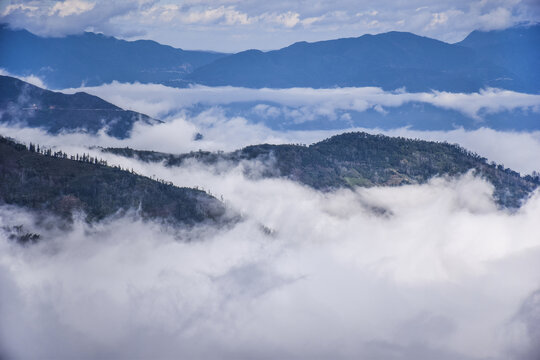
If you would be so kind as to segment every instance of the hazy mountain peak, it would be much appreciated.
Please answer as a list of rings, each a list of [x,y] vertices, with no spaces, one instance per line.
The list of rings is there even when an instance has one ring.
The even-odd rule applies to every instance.
[[[98,97],[84,92],[77,92],[73,94],[65,94],[43,89],[15,78],[7,76],[0,76],[0,123],[5,123],[42,128],[51,133],[58,133],[64,131],[81,131],[95,133],[105,128],[108,134],[120,138],[124,138],[128,136],[135,122],[140,121],[149,124],[160,122],[140,113],[125,110]]]

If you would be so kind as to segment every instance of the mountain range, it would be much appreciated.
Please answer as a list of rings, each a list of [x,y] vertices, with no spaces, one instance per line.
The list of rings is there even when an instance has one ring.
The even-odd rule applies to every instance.
[[[540,50],[537,45],[540,37],[540,24],[486,32],[475,31],[459,43],[451,44],[406,32],[394,32],[310,43],[300,42],[278,50],[270,51],[249,50],[234,54],[224,54],[205,51],[187,51],[145,40],[125,41],[99,34],[87,33],[59,38],[38,37],[25,30],[12,30],[5,26],[0,29],[0,66],[11,73],[22,76],[32,74],[40,76],[50,88],[78,87],[82,85],[97,85],[113,81],[130,82],[157,83],[173,86],[186,86],[190,84],[202,84],[212,86],[238,86],[254,88],[279,88],[302,87],[325,88],[351,86],[374,86],[389,90],[404,88],[413,92],[434,90],[456,92],[474,92],[487,87],[495,87],[537,94],[540,90]]]
[[[376,86],[388,90],[404,88],[411,92],[417,92],[434,90],[454,92],[475,92],[487,87],[494,87],[529,92],[538,92],[540,88],[537,82],[533,81],[521,71],[515,72],[520,67],[511,58],[504,62],[495,57],[480,55],[481,41],[476,41],[476,34],[460,44],[452,44],[404,32],[390,32],[376,35],[365,35],[355,38],[348,38],[311,43],[300,42],[279,50],[264,52],[256,50],[250,50],[218,59],[211,63],[198,68],[185,78],[194,82],[212,86],[222,86],[226,85],[256,88],[268,87],[273,88],[308,87],[319,88]],[[513,55],[522,61],[534,63],[537,53],[522,48]],[[536,26],[521,31],[527,37],[536,39],[540,27]],[[505,39],[505,31],[489,34],[496,44]],[[537,67],[534,72],[539,72]]]
[[[534,92],[538,92],[538,84],[540,84],[540,25],[526,27],[522,25],[504,30],[482,31],[474,31],[462,41],[456,44],[458,45],[474,49],[477,56],[485,61],[489,61],[499,66],[508,70],[518,78],[523,79],[529,83],[530,90]]]
[[[244,161],[257,160],[267,165],[267,169],[261,173],[264,178],[286,178],[306,185],[318,190],[327,191],[345,187],[399,186],[399,185],[424,183],[434,176],[446,176],[453,177],[462,175],[471,170],[494,185],[494,198],[500,206],[516,209],[540,183],[540,178],[529,176],[521,177],[520,174],[495,163],[488,163],[486,159],[457,145],[356,132],[337,135],[309,146],[295,145],[273,145],[265,144],[249,146],[230,153],[201,151],[177,155],[148,151],[140,151],[127,148],[108,148],[103,151],[148,162],[162,162],[169,167],[185,165],[194,160],[209,166],[223,163],[235,166]],[[254,171],[247,165],[245,169],[247,176],[261,176],[260,167]]]
[[[298,145],[254,145],[229,153],[200,151],[177,155],[123,148],[108,148],[101,151],[149,162],[162,162],[169,167],[186,165],[195,161],[210,167],[219,163],[222,170],[242,164],[246,175],[252,178],[284,178],[301,183],[320,191],[327,191],[343,188],[382,186],[395,186],[424,183],[434,176],[457,177],[471,170],[493,184],[495,201],[503,208],[517,208],[540,184],[540,178],[528,175],[524,177],[513,171],[493,163],[456,145],[359,133],[345,133],[308,146]],[[191,226],[202,222],[221,225],[236,221],[238,217],[221,202],[205,192],[190,188],[180,188],[167,181],[152,179],[116,166],[109,166],[106,161],[84,154],[67,155],[60,150],[47,149],[34,144],[25,145],[0,135],[0,204],[17,205],[43,215],[52,214],[71,222],[76,212],[83,212],[88,222],[100,221],[109,216],[137,209],[140,216],[177,226]],[[22,242],[40,237],[15,228],[11,230]],[[265,169],[250,167],[252,159],[267,165]],[[385,210],[372,208],[377,214]]]
[[[49,88],[55,89],[97,85],[114,81],[127,82],[159,83],[173,86],[178,84],[185,74],[225,55],[216,52],[200,51],[188,51],[167,46],[148,40],[126,41],[103,35],[89,32],[58,38],[39,37],[25,30],[12,30],[4,25],[0,29],[0,67],[16,75],[33,74],[43,79]]]
[[[107,134],[119,138],[124,138],[129,136],[135,122],[139,122],[147,124],[155,124],[161,122],[143,114],[128,110],[124,110],[95,96],[82,92],[78,92],[74,94],[65,94],[44,89],[12,77],[0,76],[0,123],[44,129],[50,133],[81,131],[94,134],[103,129]]]
[[[438,90],[468,92],[491,86],[534,93],[540,90],[538,41],[540,26],[523,26],[499,31],[473,32],[460,43],[450,44],[409,33],[395,32],[311,43],[301,42],[279,50],[264,52],[253,50],[232,54],[181,50],[149,41],[126,41],[91,33],[60,38],[42,38],[23,30],[12,30],[2,25],[0,29],[0,67],[19,75],[39,75],[52,88],[103,84],[114,80],[149,82],[178,86],[193,84],[259,87],[293,87],[376,86],[387,90],[404,87],[409,91]],[[456,177],[472,170],[493,184],[495,201],[502,207],[517,209],[540,183],[538,176],[524,176],[487,160],[456,145],[359,133],[345,133],[308,146],[256,144],[230,153],[201,151],[178,155],[111,147],[102,151],[152,162],[162,162],[167,166],[179,166],[195,160],[209,166],[222,162],[234,166],[256,160],[267,165],[262,174],[246,165],[245,172],[249,177],[285,178],[321,191],[345,188],[421,184],[436,176]],[[194,189],[181,188],[108,165],[104,161],[84,155],[70,155],[20,143],[0,136],[0,203],[17,205],[70,218],[74,211],[82,210],[90,221],[98,221],[116,213],[138,208],[143,217],[190,225],[205,221],[222,222],[227,212],[223,204],[208,194]],[[156,124],[161,122],[143,114],[123,109],[100,98],[83,92],[69,94],[43,89],[10,76],[0,76],[0,123],[44,129],[52,134],[80,131],[94,134],[101,131],[118,138],[128,138],[135,123]],[[417,116],[418,103],[410,103],[383,113],[374,109],[359,113],[362,121],[356,125],[371,124],[375,127],[386,127],[380,116],[391,126],[409,126],[411,119],[430,128],[445,129],[451,126],[475,127],[474,119],[444,113],[430,105],[423,105],[424,117]],[[537,115],[523,114],[520,126],[525,129],[537,127]],[[509,126],[503,112],[490,120],[502,126]],[[235,111],[251,111],[253,104],[233,104]],[[330,125],[316,122],[304,122],[315,129],[326,128]],[[350,123],[357,120],[350,115],[345,121]],[[284,127],[273,118],[275,128]]]

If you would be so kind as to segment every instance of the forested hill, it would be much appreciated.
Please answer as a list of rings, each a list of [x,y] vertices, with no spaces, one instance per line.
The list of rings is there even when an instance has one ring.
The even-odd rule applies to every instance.
[[[0,123],[6,123],[31,127],[41,128],[51,133],[78,131],[83,131],[91,133],[96,133],[103,129],[110,135],[119,138],[128,137],[135,122],[139,121],[148,124],[153,124],[161,122],[143,114],[123,109],[95,96],[82,92],[78,92],[74,94],[67,94],[46,90],[15,78],[7,76],[0,76]]]
[[[103,162],[85,155],[75,160],[60,152],[54,153],[48,150],[39,149],[32,145],[28,148],[9,139],[0,136],[0,203],[19,205],[33,210],[50,212],[70,220],[74,210],[83,210],[90,222],[102,219],[119,211],[134,209],[138,209],[144,218],[161,220],[174,224],[191,225],[202,222],[220,223],[225,220],[226,209],[222,203],[205,192],[189,188],[180,188],[162,181],[157,181],[117,168],[109,167]]]
[[[490,181],[495,187],[494,197],[501,206],[510,207],[519,207],[521,203],[539,184],[538,179],[530,176],[522,177],[517,173],[500,165],[490,164],[485,159],[458,146],[450,144],[384,136],[358,132],[338,135],[309,146],[295,145],[254,145],[229,153],[192,152],[188,154],[176,155],[128,149],[105,149],[105,151],[129,157],[137,157],[144,161],[164,161],[167,166],[179,166],[188,161],[196,160],[211,165],[223,160],[236,164],[244,160],[263,160],[269,165],[263,177],[285,177],[321,190],[328,190],[341,187],[369,186],[394,186],[408,184],[424,183],[434,176],[440,175],[457,176],[475,168],[476,173]]]

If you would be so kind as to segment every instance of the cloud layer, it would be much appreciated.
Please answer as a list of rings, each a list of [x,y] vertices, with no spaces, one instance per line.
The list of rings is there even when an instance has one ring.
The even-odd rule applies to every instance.
[[[386,92],[376,88],[308,89],[252,89],[225,87],[197,87],[180,89],[151,84],[125,84],[113,83],[104,86],[63,90],[68,93],[83,91],[96,95],[119,106],[165,120],[163,124],[151,126],[136,124],[129,139],[119,140],[108,136],[103,132],[95,136],[81,133],[50,136],[39,130],[2,125],[0,133],[28,142],[33,142],[81,153],[85,151],[84,146],[128,147],[175,153],[182,153],[201,149],[213,151],[221,150],[230,151],[249,145],[261,143],[300,143],[309,144],[346,131],[363,131],[430,140],[456,143],[489,159],[523,173],[540,172],[540,134],[538,130],[529,132],[501,131],[481,127],[485,114],[509,111],[521,111],[539,119],[540,96],[493,89],[471,94]],[[331,130],[281,131],[253,119],[266,118],[270,123],[275,116],[284,116],[284,112],[308,122],[318,118],[329,125],[345,112],[370,110],[384,112],[412,102],[422,103],[458,112],[478,122],[479,129],[465,130],[459,127],[449,131],[423,131],[400,127],[370,128],[345,126]],[[248,111],[240,116],[227,113],[227,107],[235,103],[249,103]],[[200,106],[204,109],[196,114],[185,110]],[[196,133],[203,133],[203,140],[195,141]]]
[[[141,36],[183,48],[202,48],[223,51],[237,51],[249,48],[279,48],[296,41],[306,40],[311,41],[389,31],[393,30],[408,31],[449,41],[459,41],[474,29],[488,30],[505,28],[520,22],[538,22],[540,18],[540,8],[535,0],[510,0],[440,1],[435,4],[427,0],[418,0],[403,2],[385,1],[362,1],[340,0],[331,2],[319,1],[279,1],[266,2],[258,0],[241,1],[229,0],[180,1],[158,0],[117,1],[91,0],[38,1],[33,0],[14,0],[0,7],[0,20],[16,27],[26,28],[39,34],[57,36],[90,30],[104,32],[109,35],[128,37]]]
[[[13,208],[0,207],[0,225],[25,224],[29,230],[42,232],[43,240],[40,244],[23,248],[6,239],[6,231],[0,231],[0,346],[12,358],[198,358],[303,359],[307,358],[440,359],[534,359],[538,351],[529,317],[539,307],[532,294],[539,288],[540,244],[537,236],[540,199],[536,194],[516,215],[498,211],[490,197],[492,186],[469,175],[453,181],[437,179],[423,186],[364,189],[323,194],[284,180],[245,180],[240,167],[218,176],[211,169],[194,166],[171,169],[128,161],[142,173],[152,172],[179,185],[198,185],[224,196],[228,205],[245,214],[245,221],[228,230],[217,232],[202,227],[180,236],[169,233],[157,225],[126,217],[90,227],[78,221],[68,233],[35,225],[30,215]],[[374,206],[386,208],[386,215],[377,215],[368,210]]]
[[[306,121],[317,116],[325,116],[331,119],[336,119],[338,110],[362,112],[371,109],[382,112],[386,109],[399,107],[405,104],[420,103],[432,105],[438,108],[456,111],[481,123],[483,115],[516,110],[537,114],[540,119],[540,96],[499,89],[486,89],[476,93],[453,93],[447,92],[409,93],[404,90],[391,92],[374,87],[323,89],[302,88],[280,89],[255,89],[231,87],[217,87],[195,86],[184,89],[174,88],[156,84],[130,84],[113,82],[113,83],[95,87],[85,87],[74,89],[66,89],[62,92],[70,93],[84,91],[100,97],[119,106],[140,112],[145,112],[154,117],[162,118],[188,107],[200,104],[214,106],[247,102],[274,103],[278,105],[255,108],[254,111],[266,112],[269,117],[286,112],[297,111],[298,121]],[[294,118],[294,113],[288,115]]]

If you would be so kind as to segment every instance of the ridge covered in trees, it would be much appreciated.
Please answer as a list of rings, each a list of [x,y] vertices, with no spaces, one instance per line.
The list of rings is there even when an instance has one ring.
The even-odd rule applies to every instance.
[[[519,207],[524,199],[540,184],[540,178],[536,175],[523,177],[518,173],[495,163],[488,163],[486,159],[459,146],[450,144],[355,132],[338,135],[311,145],[272,145],[266,144],[249,146],[230,153],[201,151],[178,155],[168,154],[150,151],[140,151],[127,148],[109,148],[102,150],[119,155],[138,158],[143,161],[164,161],[166,166],[180,166],[188,161],[198,161],[210,165],[225,161],[235,164],[245,160],[259,160],[268,164],[267,170],[262,173],[262,177],[284,177],[323,191],[344,187],[398,186],[399,185],[424,183],[434,176],[455,176],[463,174],[472,169],[480,176],[486,179],[495,186],[494,197],[500,206],[514,208]]]
[[[174,224],[192,225],[202,222],[220,223],[225,220],[226,209],[222,202],[202,191],[194,189],[177,187],[168,182],[154,180],[117,167],[109,167],[105,161],[85,154],[69,156],[61,151],[53,151],[33,144],[25,145],[4,137],[0,136],[0,203],[18,205],[34,210],[50,212],[70,220],[74,211],[84,211],[87,222],[98,221],[113,214],[131,209],[137,209],[143,218],[155,219]]]

